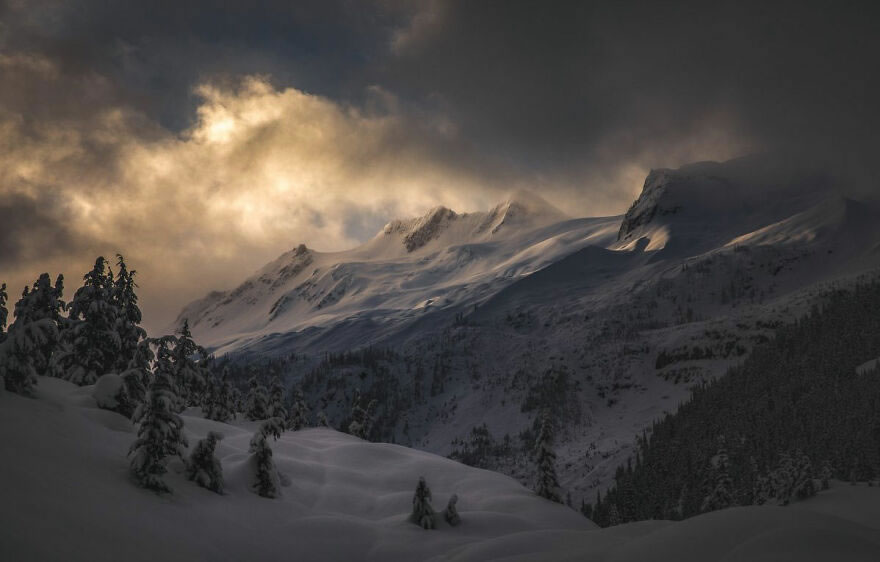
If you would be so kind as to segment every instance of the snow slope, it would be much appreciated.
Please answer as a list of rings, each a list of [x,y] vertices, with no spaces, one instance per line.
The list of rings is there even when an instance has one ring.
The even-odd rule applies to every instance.
[[[386,562],[420,560],[703,560],[876,560],[880,550],[880,489],[839,485],[814,500],[786,508],[737,508],[676,523],[653,521],[600,530],[571,509],[542,500],[506,476],[471,468],[430,454],[394,445],[367,443],[326,428],[287,433],[272,445],[277,466],[289,483],[278,500],[261,499],[247,488],[253,472],[246,449],[254,423],[222,424],[205,420],[191,413],[183,417],[191,446],[211,429],[226,434],[218,449],[226,477],[227,494],[219,496],[184,480],[180,461],[173,462],[167,480],[175,492],[162,497],[136,487],[128,480],[125,453],[134,436],[130,422],[121,416],[95,407],[91,387],[78,388],[57,379],[40,378],[36,400],[0,393],[0,438],[4,461],[0,465],[0,558],[5,561],[80,560],[256,561],[283,560],[380,560]],[[425,531],[406,521],[414,487],[419,475],[424,475],[432,488],[436,508],[442,508],[449,495],[457,492],[463,523],[453,529],[442,522],[436,531]]]
[[[501,288],[589,244],[605,245],[613,240],[619,217],[571,220],[532,193],[520,192],[487,212],[459,214],[440,206],[415,219],[390,221],[371,241],[349,251],[320,253],[301,245],[277,258],[231,292],[214,292],[184,308],[174,326],[188,318],[195,337],[204,345],[220,353],[250,349],[263,352],[294,346],[301,350],[342,350],[389,338],[433,313],[446,320],[489,297]]]

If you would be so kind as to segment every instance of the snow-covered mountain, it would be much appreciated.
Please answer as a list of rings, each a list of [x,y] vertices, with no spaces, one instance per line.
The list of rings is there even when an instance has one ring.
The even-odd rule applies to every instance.
[[[220,353],[244,350],[263,352],[293,348],[312,351],[341,350],[393,338],[420,321],[442,322],[482,301],[504,287],[589,244],[607,245],[615,236],[619,218],[567,219],[563,213],[532,193],[520,192],[487,212],[459,213],[440,206],[415,219],[391,221],[368,243],[348,251],[328,253],[317,252],[302,245],[284,254],[230,292],[215,292],[187,306],[176,321],[177,326],[186,317],[199,341]]]
[[[417,219],[393,222],[362,247],[325,255],[302,246],[284,255],[230,293],[215,293],[187,307],[180,316],[189,318],[198,339],[217,350],[269,355],[351,349],[371,344],[396,350],[379,368],[330,362],[306,381],[309,398],[339,424],[347,415],[355,392],[383,397],[383,438],[445,455],[478,452],[481,463],[529,482],[532,477],[528,436],[538,410],[552,408],[559,427],[558,450],[562,483],[577,502],[609,483],[617,466],[632,452],[633,438],[689,396],[692,385],[716,376],[743,359],[778,326],[807,310],[826,290],[875,272],[880,264],[880,206],[847,198],[827,175],[793,172],[766,158],[745,158],[723,163],[704,163],[650,172],[640,196],[623,217],[568,219],[539,199],[521,194],[486,213],[460,214],[440,207]]]

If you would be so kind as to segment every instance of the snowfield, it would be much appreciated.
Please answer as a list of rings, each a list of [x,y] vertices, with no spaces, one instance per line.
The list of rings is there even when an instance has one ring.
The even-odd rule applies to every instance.
[[[40,378],[36,399],[0,393],[0,437],[4,450],[0,471],[0,557],[3,561],[76,560],[253,560],[450,560],[467,561],[500,560],[697,560],[880,560],[880,488],[838,484],[815,499],[786,508],[766,507],[733,508],[677,523],[658,521],[637,523],[601,530],[571,509],[543,500],[504,475],[468,467],[432,454],[394,445],[369,443],[326,428],[287,433],[272,444],[276,464],[285,482],[280,500],[263,499],[248,489],[254,473],[246,446],[257,424],[245,421],[230,425],[204,420],[191,410],[183,417],[190,448],[211,429],[226,435],[218,448],[226,482],[226,495],[216,495],[184,479],[182,462],[172,461],[166,480],[175,493],[161,496],[134,486],[128,476],[127,450],[135,437],[131,423],[122,416],[96,407],[93,387],[78,387],[57,379]],[[458,494],[462,525],[453,528],[440,521],[437,530],[426,531],[406,521],[418,476],[424,476],[432,490],[435,509],[440,512],[451,494]]]

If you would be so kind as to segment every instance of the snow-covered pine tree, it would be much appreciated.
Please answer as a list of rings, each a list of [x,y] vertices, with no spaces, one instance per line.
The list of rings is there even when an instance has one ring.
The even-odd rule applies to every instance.
[[[187,467],[187,476],[189,480],[194,481],[200,486],[222,495],[224,486],[221,463],[215,456],[216,444],[223,438],[222,434],[210,430],[205,439],[199,440],[191,455]]]
[[[456,526],[462,522],[457,510],[457,504],[458,498],[457,494],[453,494],[450,498],[447,506],[444,512],[444,518],[450,526]]]
[[[834,477],[833,468],[831,462],[826,459],[822,464],[820,473],[821,485],[822,490],[828,490],[830,487],[830,479]]]
[[[182,432],[183,420],[172,410],[178,399],[175,394],[174,373],[170,335],[157,340],[156,361],[154,374],[147,399],[135,413],[133,419],[138,425],[138,437],[131,447],[129,453],[132,457],[130,467],[134,479],[143,487],[160,492],[171,491],[162,479],[166,471],[166,458],[171,455],[178,455],[183,461],[187,441]]]
[[[260,431],[267,436],[271,436],[276,440],[281,437],[281,436],[285,430],[285,420],[277,417],[270,417],[263,421],[263,422],[260,426]]]
[[[126,395],[124,404],[120,404],[118,411],[130,418],[137,407],[145,401],[147,392],[152,380],[152,363],[155,357],[152,348],[153,340],[143,339],[137,345],[126,369],[122,371],[121,376],[123,380]]]
[[[368,412],[360,406],[361,399],[360,394],[358,391],[354,397],[351,413],[351,421],[348,427],[348,433],[362,439],[367,439],[368,419]]]
[[[324,411],[320,411],[317,416],[317,423],[319,427],[330,427],[329,421]]]
[[[288,419],[288,428],[293,431],[298,431],[308,426],[308,406],[306,405],[301,387],[298,384],[292,391],[292,398],[290,412]]]
[[[770,474],[770,479],[773,496],[779,505],[788,505],[793,495],[793,487],[795,480],[795,467],[790,455],[787,453],[780,453],[779,460],[777,466]]]
[[[249,381],[249,391],[246,399],[245,408],[245,415],[248,420],[254,421],[267,419],[269,417],[269,408],[267,392],[265,386],[262,385],[257,374],[255,372]]]
[[[608,521],[608,526],[616,526],[621,524],[621,520],[617,506],[615,503],[612,503],[609,510]]]
[[[432,495],[430,490],[427,485],[424,477],[420,477],[412,502],[413,506],[412,512],[410,516],[410,521],[415,524],[420,526],[424,529],[434,529],[436,525],[435,516],[435,512],[432,506]]]
[[[712,479],[712,487],[709,493],[704,499],[701,506],[701,511],[705,512],[723,509],[735,505],[735,500],[733,494],[733,481],[729,473],[729,459],[727,451],[723,444],[713,460],[710,472]]]
[[[548,411],[544,410],[541,415],[539,432],[536,442],[536,459],[538,478],[536,492],[539,496],[561,504],[560,488],[557,477],[555,464],[556,456],[553,447],[553,433],[552,420]]]
[[[260,496],[268,498],[276,498],[280,496],[280,480],[274,463],[272,450],[267,440],[267,436],[273,430],[263,427],[255,433],[250,442],[249,451],[253,456],[256,474],[252,489]]]
[[[814,496],[817,493],[815,483],[813,480],[813,472],[812,463],[809,457],[800,450],[796,450],[794,456],[794,465],[792,489],[793,496],[799,499],[803,499]]]
[[[280,376],[276,375],[272,381],[269,392],[269,405],[268,409],[269,415],[286,421],[288,418],[288,411],[284,404],[285,388],[281,380]]]
[[[116,369],[121,343],[116,329],[117,311],[112,299],[113,285],[112,272],[108,271],[104,257],[98,257],[92,270],[83,277],[84,285],[77,290],[69,306],[69,314],[62,331],[62,349],[58,356],[57,360],[53,360],[53,373],[78,385],[93,384],[99,377]]]
[[[369,440],[372,434],[376,410],[378,406],[378,401],[375,399],[371,399],[368,403],[365,413],[363,433],[363,438]]]
[[[111,300],[117,311],[116,320],[116,329],[120,342],[120,348],[116,361],[115,372],[121,373],[127,370],[138,352],[138,346],[146,337],[146,332],[140,325],[142,318],[142,314],[138,304],[138,299],[135,289],[137,285],[134,279],[136,270],[129,271],[122,255],[117,254],[117,274],[111,292]]]
[[[219,379],[215,376],[209,386],[210,393],[205,410],[205,418],[226,423],[232,421],[235,417],[235,409],[233,391],[233,386],[229,379],[229,372],[228,367],[224,367]]]
[[[8,310],[6,306],[7,299],[8,299],[6,282],[0,285],[0,345],[6,339],[6,328],[8,316]]]
[[[47,313],[46,294],[46,286],[50,287],[48,274],[43,274],[34,286],[35,290],[31,292],[26,286],[21,298],[15,305],[14,314],[15,318],[6,334],[6,338],[0,345],[0,375],[3,379],[6,390],[24,395],[33,395],[33,389],[37,382],[37,376],[42,374],[48,362],[48,354],[58,340],[57,322]]]
[[[177,334],[176,343],[173,352],[176,379],[178,386],[178,392],[180,400],[177,411],[181,411],[187,407],[201,404],[206,385],[208,371],[207,367],[208,359],[207,352],[193,340],[187,318],[183,323]]]

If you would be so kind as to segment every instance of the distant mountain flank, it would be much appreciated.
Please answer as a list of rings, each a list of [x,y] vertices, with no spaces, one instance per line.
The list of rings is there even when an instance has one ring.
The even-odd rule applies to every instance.
[[[380,404],[375,439],[406,444],[504,472],[529,484],[535,416],[542,410],[552,410],[558,430],[558,455],[561,483],[577,503],[609,485],[620,462],[633,452],[634,437],[690,396],[692,387],[718,377],[774,335],[774,330],[809,310],[830,291],[877,273],[880,266],[880,206],[844,197],[829,176],[774,165],[772,159],[751,157],[722,163],[708,162],[650,172],[639,197],[623,217],[569,218],[533,194],[519,193],[484,212],[460,213],[440,206],[417,218],[393,221],[360,247],[328,254],[299,246],[262,268],[233,291],[212,293],[187,307],[178,319],[188,318],[197,339],[219,355],[230,353],[243,360],[299,356],[288,372],[290,383],[302,383],[307,400],[325,410],[332,423],[343,423],[354,396],[369,396]]]
[[[174,324],[187,320],[201,341],[224,352],[250,346],[269,335],[330,327],[341,322],[380,318],[386,323],[405,324],[426,312],[474,305],[517,278],[527,275],[592,242],[610,242],[619,217],[603,219],[571,219],[535,194],[520,191],[486,212],[458,213],[445,207],[435,207],[419,218],[391,221],[372,239],[351,251],[320,253],[301,245],[275,259],[232,291],[215,291],[185,307]],[[331,349],[340,349],[353,342],[349,337],[337,342],[322,340]],[[369,343],[368,338],[354,338],[360,343]]]

